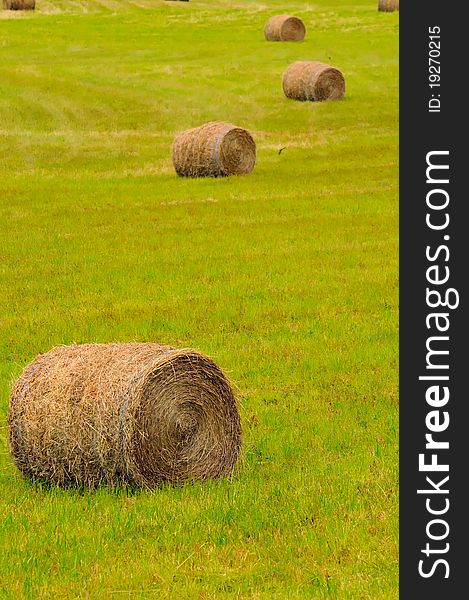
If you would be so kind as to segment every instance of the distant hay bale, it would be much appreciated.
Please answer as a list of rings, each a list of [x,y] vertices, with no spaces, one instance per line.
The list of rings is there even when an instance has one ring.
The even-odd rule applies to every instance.
[[[308,61],[298,61],[291,64],[284,73],[282,83],[284,92],[287,97],[301,101],[314,101],[335,100],[343,98],[345,91],[345,82],[344,77],[341,71],[329,65],[320,62]]]
[[[273,16],[265,23],[264,34],[267,41],[301,41],[305,38],[306,29],[303,21],[299,18],[294,16],[282,14]]]
[[[219,122],[210,122],[199,127],[184,131],[176,136],[172,149],[173,165],[178,175],[189,177],[214,177],[245,174],[251,172],[255,165],[256,157],[256,145],[250,133],[246,130],[229,123]]]
[[[163,482],[175,484],[188,480],[202,480],[230,475],[239,453],[241,440],[240,418],[231,386],[220,368],[209,358],[194,350],[174,348],[151,343],[61,345],[36,358],[23,372],[12,389],[9,411],[10,450],[17,467],[25,474],[63,486],[75,485],[94,488],[101,484],[112,486],[123,485],[152,488]]]
[[[6,10],[35,10],[35,0],[3,0],[3,8]]]
[[[379,0],[378,5],[378,10],[381,11],[388,12],[399,11],[399,0]]]

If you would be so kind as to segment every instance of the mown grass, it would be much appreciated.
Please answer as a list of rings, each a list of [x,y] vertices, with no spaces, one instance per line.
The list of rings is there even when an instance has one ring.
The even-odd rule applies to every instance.
[[[314,3],[203,1],[182,2],[106,0],[38,0],[36,13],[0,17],[0,562],[0,598],[355,598],[375,600],[397,598],[398,507],[397,278],[398,14],[378,13],[375,1],[319,0]],[[6,422],[10,382],[33,357],[59,343],[156,340],[196,348],[213,356],[237,386],[244,431],[243,454],[232,480],[135,493],[128,490],[64,491],[23,480],[8,456]],[[173,136],[180,130],[220,118],[250,129],[258,145],[258,163],[251,176],[218,180],[183,180],[173,172],[170,151]],[[320,59],[344,70],[348,89],[345,100],[315,105],[288,100],[281,95],[281,74],[289,63],[299,59]],[[308,38],[301,44],[265,43],[262,32],[265,21],[273,12],[291,12],[305,19]]]

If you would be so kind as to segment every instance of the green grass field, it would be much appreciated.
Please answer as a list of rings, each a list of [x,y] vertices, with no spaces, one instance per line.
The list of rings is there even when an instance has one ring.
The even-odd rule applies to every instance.
[[[281,598],[393,599],[398,594],[398,13],[378,13],[376,0],[318,0],[313,3],[279,1],[38,0],[35,13],[0,13],[0,599],[101,598]],[[236,385],[243,425],[243,451],[232,479],[142,492],[101,490],[89,492],[52,489],[22,479],[8,453],[7,415],[10,384],[28,362],[57,344],[108,341],[152,341],[195,348],[212,356]],[[171,160],[171,143],[177,132],[213,120],[227,120],[250,130],[257,143],[257,167],[246,177],[191,180],[176,177]],[[285,99],[281,87],[282,72],[292,61],[304,59],[325,61],[344,71],[347,88],[344,101],[313,104]],[[304,18],[308,36],[303,43],[267,43],[262,30],[269,15],[287,12]]]

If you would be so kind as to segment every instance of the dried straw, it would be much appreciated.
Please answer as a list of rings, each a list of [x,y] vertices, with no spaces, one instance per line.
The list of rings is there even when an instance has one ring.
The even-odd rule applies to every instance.
[[[3,0],[3,9],[8,10],[35,10],[35,0]]]
[[[213,177],[246,174],[252,171],[255,165],[256,157],[256,145],[250,133],[246,130],[229,123],[219,122],[211,122],[199,127],[185,131],[177,135],[173,143],[172,153],[174,166],[178,175],[190,177]]]
[[[301,101],[313,101],[334,100],[343,98],[345,91],[345,82],[344,77],[340,70],[323,63],[311,61],[297,61],[288,67],[283,76],[283,89],[286,97]]]
[[[379,0],[378,5],[378,9],[379,11],[388,12],[399,11],[399,0]]]
[[[36,358],[23,372],[12,389],[9,413],[10,449],[16,465],[25,474],[63,486],[75,485],[93,488],[101,484],[113,486],[124,484],[151,488],[163,482],[175,484],[188,480],[202,480],[230,475],[239,453],[241,440],[240,418],[233,393],[227,378],[211,359],[194,350],[174,348],[151,343],[61,345]]]
[[[282,14],[273,16],[265,23],[264,34],[267,41],[301,41],[305,38],[306,29],[303,21],[299,18],[294,16]]]

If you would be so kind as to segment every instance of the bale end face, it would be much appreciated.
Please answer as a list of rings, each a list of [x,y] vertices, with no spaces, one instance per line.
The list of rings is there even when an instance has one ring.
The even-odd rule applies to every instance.
[[[303,41],[305,36],[306,30],[304,23],[300,18],[289,15],[275,15],[268,20],[264,28],[264,36],[267,41]]]
[[[256,146],[254,140],[248,131],[229,123],[219,122],[211,122],[199,127],[185,131],[177,135],[173,143],[172,154],[174,168],[179,176],[194,177],[218,177],[247,174],[254,169],[256,158]]]

